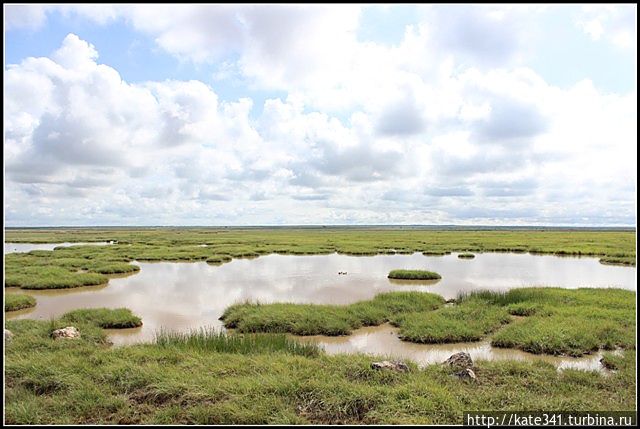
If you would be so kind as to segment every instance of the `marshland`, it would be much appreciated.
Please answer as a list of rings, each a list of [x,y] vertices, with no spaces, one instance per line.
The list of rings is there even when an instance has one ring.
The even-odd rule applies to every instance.
[[[636,275],[635,230],[539,229],[503,230],[370,228],[131,228],[7,229],[5,233],[5,326],[13,335],[5,344],[5,410],[7,423],[461,423],[462,411],[491,409],[500,410],[590,409],[633,410],[635,406]],[[457,351],[468,351],[474,359],[475,380],[459,379],[443,361]],[[373,369],[372,361],[401,360],[410,368],[405,372]],[[53,330],[74,325],[81,337],[67,340],[52,339]],[[474,259],[460,260],[464,253],[473,253]]]

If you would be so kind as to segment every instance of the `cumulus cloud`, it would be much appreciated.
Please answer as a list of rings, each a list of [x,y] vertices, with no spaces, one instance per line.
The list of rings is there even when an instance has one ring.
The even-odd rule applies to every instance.
[[[478,65],[494,66],[504,64],[517,55],[520,42],[523,35],[519,30],[520,20],[516,18],[523,13],[523,9],[515,9],[503,6],[490,6],[470,7],[458,6],[441,6],[428,9],[427,19],[433,28],[432,33],[437,43],[450,52],[454,52],[461,57],[463,61]]]
[[[280,89],[287,95],[258,104],[248,96],[226,101],[207,83],[197,80],[171,80],[128,83],[115,68],[100,63],[99,51],[90,43],[70,33],[49,57],[27,58],[5,69],[5,148],[7,221],[16,225],[36,218],[41,223],[203,223],[208,224],[355,223],[634,223],[634,194],[628,184],[636,179],[636,94],[603,94],[588,79],[564,89],[550,85],[523,62],[524,34],[516,23],[528,12],[519,9],[497,7],[467,8],[426,7],[420,23],[406,27],[401,42],[391,45],[358,40],[359,7],[245,6],[116,6],[98,9],[66,7],[61,13],[81,15],[101,24],[121,18],[174,56],[235,75],[250,95],[252,88]],[[47,18],[45,11],[30,18],[14,18],[15,27]],[[603,37],[608,37],[606,20],[602,19]],[[217,75],[219,83],[229,78]]]

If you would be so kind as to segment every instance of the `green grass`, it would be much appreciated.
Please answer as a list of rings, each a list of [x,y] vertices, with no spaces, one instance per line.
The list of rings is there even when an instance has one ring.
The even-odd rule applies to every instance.
[[[443,299],[438,295],[414,292],[396,292],[377,295],[374,299],[345,306],[279,303],[266,305],[246,303],[234,305],[226,309],[222,317],[227,328],[235,328],[242,332],[274,332],[304,335],[348,335],[356,328],[390,322],[399,328],[399,335],[402,340],[419,343],[443,343],[477,341],[491,334],[492,346],[508,348],[517,348],[531,353],[578,356],[601,349],[628,348],[635,346],[635,292],[618,289],[604,289],[518,288],[505,292],[479,291],[458,296],[455,305],[443,307]],[[526,319],[512,321],[512,316],[520,316]],[[389,306],[393,299],[395,306]]]
[[[212,264],[220,264],[231,261],[232,257],[228,255],[213,255],[215,256],[208,257],[206,260],[207,263]]]
[[[106,254],[121,255],[125,253],[133,259],[143,260],[145,256],[159,260],[172,260],[177,252],[183,260],[204,260],[215,255],[236,255],[280,253],[287,254],[321,254],[334,252],[356,254],[375,254],[388,252],[391,248],[397,253],[428,252],[442,253],[453,252],[480,252],[503,251],[618,257],[635,257],[635,231],[557,230],[410,230],[373,227],[360,229],[340,228],[273,229],[265,228],[142,228],[102,229],[98,228],[68,229],[7,229],[4,238],[8,242],[30,242],[37,243],[58,242],[103,241],[116,240],[118,244],[107,246],[76,246],[60,250],[70,254]],[[208,247],[197,247],[205,243]]]
[[[442,256],[447,255],[452,253],[449,251],[431,250],[427,250],[429,251],[422,251],[423,255],[428,256]]]
[[[217,331],[211,328],[202,328],[186,333],[174,332],[162,330],[156,334],[155,343],[163,347],[175,347],[187,350],[195,350],[207,352],[253,354],[265,353],[278,351],[295,355],[308,356],[317,356],[322,352],[320,348],[313,344],[303,344],[293,340],[282,334],[233,334]]]
[[[388,278],[395,279],[420,280],[432,280],[439,279],[442,277],[437,273],[433,272],[424,270],[411,270],[397,269],[392,271],[388,274]]]
[[[540,314],[541,310],[542,310],[540,305],[536,303],[526,302],[516,302],[518,303],[509,304],[506,308],[509,314],[516,316],[526,317],[531,316],[537,313]]]
[[[88,270],[92,272],[103,274],[118,274],[131,273],[136,272],[140,270],[139,266],[123,262],[114,262],[109,261],[105,262],[96,262],[84,264],[80,269]]]
[[[630,348],[635,346],[635,327],[636,317],[635,292],[613,288],[607,289],[584,288],[575,290],[556,288],[518,288],[505,292],[482,291],[458,296],[457,301],[463,304],[470,301],[485,300],[489,305],[504,307],[509,313],[527,317],[505,327],[494,334],[491,343],[495,347],[516,348],[532,353],[579,356],[601,349],[609,350],[618,347]]]
[[[64,268],[59,267],[37,266],[29,266],[19,267],[7,266],[5,269],[5,287],[19,287],[25,289],[47,289],[70,288],[98,285],[107,283],[108,279],[105,275],[94,273],[87,273],[74,271]]]
[[[374,227],[361,229],[345,228],[272,229],[266,228],[138,228],[106,229],[94,228],[70,229],[9,229],[5,231],[5,241],[29,243],[117,241],[114,245],[102,246],[83,245],[61,248],[51,251],[33,251],[26,254],[5,254],[5,286],[43,289],[50,288],[68,288],[107,283],[109,274],[134,273],[140,268],[127,262],[134,260],[142,261],[205,262],[216,265],[228,262],[234,258],[244,258],[270,254],[306,255],[336,253],[361,256],[381,254],[410,254],[418,251],[426,255],[442,255],[454,252],[524,252],[566,255],[598,256],[604,263],[635,264],[635,231],[515,230],[408,230]]]
[[[498,410],[502,411],[543,410],[636,410],[635,350],[626,350],[616,362],[617,370],[606,376],[596,372],[572,370],[557,371],[553,365],[544,362],[476,361],[474,370],[479,379],[470,383],[451,376],[452,370],[442,365],[431,365],[419,370],[412,364],[408,373],[373,370],[370,363],[382,358],[360,354],[329,356],[323,353],[309,356],[277,350],[246,354],[234,346],[223,346],[224,351],[213,350],[218,340],[191,341],[187,338],[167,339],[168,343],[107,348],[100,329],[91,324],[79,325],[83,337],[73,341],[56,341],[50,338],[51,328],[65,325],[59,321],[16,320],[7,322],[7,326],[16,336],[5,348],[5,424],[369,424],[462,424],[462,411]]]
[[[624,366],[624,362],[625,358],[624,354],[620,355],[621,354],[616,354],[609,352],[604,352],[601,361],[602,365],[606,368],[610,370],[618,370]]]
[[[636,266],[636,260],[635,256],[610,256],[608,257],[604,257],[600,259],[600,262],[604,264],[632,266]]]
[[[82,336],[75,341],[53,341],[51,331],[69,325],[69,315],[53,321],[11,320],[5,323],[15,336],[5,347],[5,422],[11,424],[288,424],[348,423],[361,424],[462,424],[462,411],[495,410],[635,410],[636,373],[635,358],[635,295],[632,291],[583,289],[575,290],[526,288],[502,293],[476,293],[458,297],[454,307],[443,307],[442,298],[427,293],[409,297],[395,293],[346,306],[302,306],[293,304],[237,305],[225,321],[252,330],[298,331],[304,333],[326,333],[319,326],[338,334],[389,321],[398,325],[403,335],[442,340],[455,335],[487,335],[496,344],[537,352],[580,354],[600,348],[623,347],[621,356],[605,353],[605,362],[617,368],[612,374],[572,370],[559,371],[547,362],[476,361],[477,382],[469,383],[451,376],[451,370],[438,364],[402,373],[371,370],[371,362],[384,357],[358,354],[330,356],[296,347],[281,334],[216,336],[207,332],[166,335],[155,344],[110,347],[100,324],[107,318],[80,312],[73,319]],[[5,255],[5,285],[27,287],[73,287],[109,280],[101,271],[133,270],[131,260],[225,263],[234,258],[273,254],[299,255],[337,253],[356,255],[469,252],[522,252],[599,257],[603,263],[630,264],[636,256],[635,231],[533,230],[408,230],[388,228],[246,229],[232,228],[7,229],[6,242],[119,241],[111,246],[87,246]],[[506,314],[522,317],[503,325]]]
[[[444,300],[440,295],[416,292],[392,292],[377,295],[373,300],[359,302],[349,305],[326,305],[279,303],[271,304],[245,303],[233,305],[227,308],[221,318],[227,328],[234,328],[241,332],[255,332],[290,333],[300,335],[349,335],[353,330],[364,326],[379,325],[389,321],[395,316],[403,313],[434,310],[444,304]]]
[[[424,313],[407,313],[398,317],[393,323],[400,327],[399,335],[402,340],[419,343],[445,343],[477,341],[504,325],[510,322],[511,318],[504,308],[488,305],[484,302],[466,302],[462,304],[443,308],[432,312]]]
[[[102,328],[117,329],[132,328],[142,326],[142,320],[128,309],[124,308],[115,309],[99,308],[94,308],[90,309],[81,309],[72,311],[65,314],[61,317],[61,321],[71,324],[78,323],[92,324]]]
[[[460,253],[459,255],[458,253],[458,258],[465,259],[471,259],[475,258],[475,255],[471,253]]]
[[[15,293],[7,294],[5,293],[4,297],[5,303],[5,312],[12,311],[16,311],[22,309],[33,307],[36,305],[36,300],[31,296],[23,294],[13,294]]]

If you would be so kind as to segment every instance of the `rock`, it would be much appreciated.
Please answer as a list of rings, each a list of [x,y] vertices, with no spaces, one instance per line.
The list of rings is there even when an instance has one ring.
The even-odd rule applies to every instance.
[[[605,369],[612,370],[617,370],[618,368],[616,364],[612,362],[609,361],[603,357],[599,361]]]
[[[449,299],[444,302],[447,304],[452,304],[456,303],[456,299],[454,297],[453,299]]]
[[[477,379],[477,377],[472,369],[468,368],[456,373],[456,377],[457,376],[462,379],[466,379],[475,380]]]
[[[370,365],[372,369],[385,369],[385,368],[401,372],[405,372],[409,371],[409,367],[404,363],[400,361],[384,361],[380,362],[374,362]]]
[[[4,329],[4,338],[5,342],[10,342],[14,335],[10,330],[7,329]]]
[[[444,363],[452,367],[462,369],[473,368],[473,362],[471,357],[468,353],[464,352],[459,352],[450,356]]]
[[[74,327],[71,326],[63,328],[54,330],[52,333],[52,337],[55,339],[61,339],[59,338],[70,339],[80,338],[80,333],[78,329]]]

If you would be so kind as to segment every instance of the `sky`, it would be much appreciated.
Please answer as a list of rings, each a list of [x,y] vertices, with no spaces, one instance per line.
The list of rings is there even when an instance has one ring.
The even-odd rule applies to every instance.
[[[367,224],[632,226],[636,224],[637,134],[637,5],[167,5],[4,5],[4,212],[5,226],[181,225],[363,225]]]

